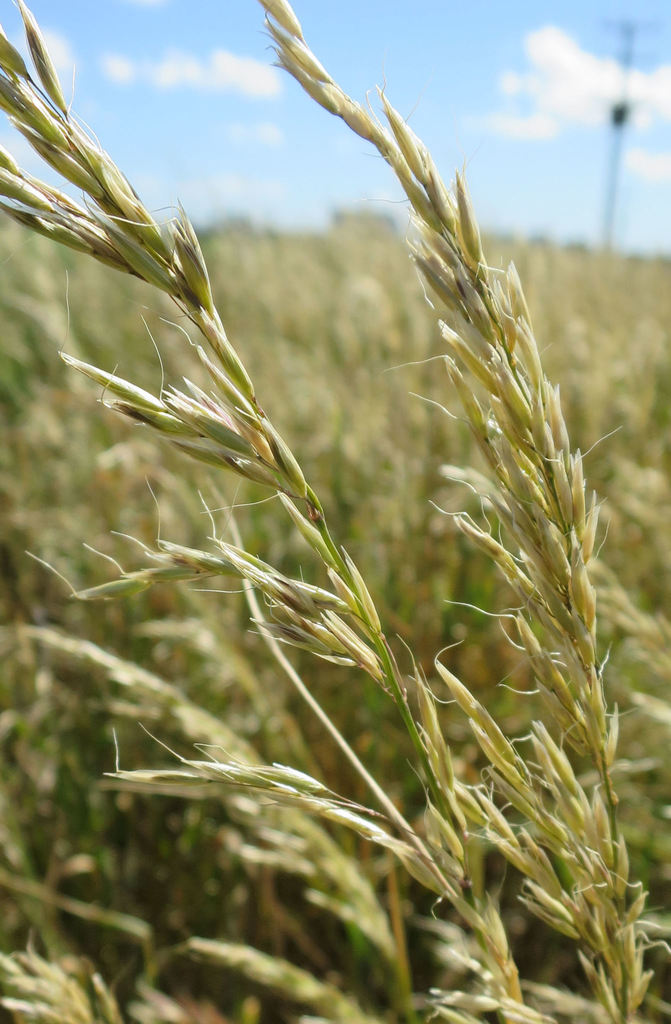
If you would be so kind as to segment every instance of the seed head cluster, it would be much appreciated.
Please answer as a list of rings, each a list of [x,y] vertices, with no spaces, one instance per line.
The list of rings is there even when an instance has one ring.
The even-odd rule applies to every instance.
[[[458,514],[455,525],[500,571],[516,601],[515,634],[547,712],[524,739],[510,736],[469,687],[438,657],[431,681],[413,663],[403,672],[383,629],[382,617],[360,571],[330,531],[323,505],[294,454],[259,404],[254,385],[216,310],[205,261],[194,229],[181,207],[167,224],[158,224],[112,159],[81,125],[68,106],[39,27],[23,2],[19,0],[34,72],[0,31],[0,108],[46,163],[86,196],[83,204],[23,171],[9,154],[0,149],[0,209],[24,226],[153,286],[170,297],[189,323],[204,384],[187,379],[153,394],[120,375],[63,354],[64,362],[101,386],[103,405],[134,421],[188,458],[244,478],[277,496],[276,508],[303,540],[319,584],[291,577],[243,547],[215,535],[197,549],[162,540],[142,551],[148,565],[76,593],[82,601],[127,596],[165,582],[235,579],[263,596],[267,614],[254,614],[257,628],[275,651],[281,643],[365,674],[392,700],[411,739],[426,795],[423,825],[412,825],[368,773],[342,736],[337,739],[377,802],[379,811],[357,805],[289,766],[259,764],[243,754],[224,760],[185,760],[173,769],[116,773],[123,781],[145,786],[225,787],[348,827],[397,857],[410,874],[453,908],[476,939],[471,990],[431,993],[433,1012],[454,1024],[473,1024],[492,1011],[506,1024],[553,1024],[552,997],[539,1009],[520,979],[508,931],[493,896],[477,896],[472,885],[474,843],[486,839],[523,879],[521,901],[529,912],[573,942],[602,1020],[616,1024],[635,1021],[652,976],[643,966],[645,939],[639,923],[646,899],[640,884],[630,879],[628,850],[619,822],[612,770],[617,754],[618,714],[607,702],[597,629],[597,601],[592,569],[600,503],[586,488],[582,454],[572,446],[558,390],[546,377],[523,289],[514,265],[502,272],[489,267],[466,182],[460,173],[448,189],[425,146],[379,89],[380,117],[345,93],[313,54],[286,0],[261,0],[278,62],[322,108],[339,117],[384,158],[410,201],[410,253],[435,311],[444,349],[445,384],[458,399],[487,473],[445,465],[444,478],[467,484],[480,497],[483,521]],[[284,990],[337,1020],[367,1021],[365,1013],[340,992],[283,961],[227,944],[192,938],[189,953],[224,966],[244,965],[246,975]],[[437,688],[453,701],[477,740],[485,766],[476,784],[460,777],[442,727]],[[30,954],[2,966],[10,992],[52,993],[71,983]],[[97,1010],[80,1018],[118,1022],[112,999],[98,980],[92,982]],[[4,1005],[21,1012],[23,995],[8,995]]]

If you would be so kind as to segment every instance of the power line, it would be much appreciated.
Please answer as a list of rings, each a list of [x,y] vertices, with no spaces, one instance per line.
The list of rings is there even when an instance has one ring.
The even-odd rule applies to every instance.
[[[603,227],[603,244],[606,249],[610,249],[613,243],[621,168],[622,148],[624,131],[631,118],[633,107],[629,94],[630,73],[633,66],[636,37],[639,32],[654,27],[649,23],[644,23],[631,20],[622,20],[609,25],[620,34],[621,44],[619,62],[622,74],[622,90],[620,98],[610,107],[611,145],[607,173]]]

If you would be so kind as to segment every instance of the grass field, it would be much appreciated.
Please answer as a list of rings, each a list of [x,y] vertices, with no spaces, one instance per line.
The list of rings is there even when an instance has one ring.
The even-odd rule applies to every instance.
[[[495,282],[514,258],[525,292],[546,376],[560,386],[563,415],[602,509],[589,571],[596,588],[599,629],[595,649],[609,711],[620,709],[618,758],[603,778],[585,748],[572,753],[565,789],[590,793],[595,824],[584,821],[583,850],[598,847],[605,876],[628,878],[617,853],[650,896],[637,940],[654,975],[643,1010],[611,1009],[596,972],[601,941],[534,903],[504,853],[507,834],[543,836],[543,823],[510,806],[499,762],[468,725],[486,712],[521,747],[540,791],[553,773],[540,756],[555,747],[526,743],[533,723],[544,719],[568,751],[572,737],[548,713],[512,624],[519,595],[463,529],[462,511],[501,537],[507,522],[448,466],[488,470],[443,362],[446,346],[404,240],[382,219],[342,215],[324,235],[284,234],[234,225],[201,235],[214,297],[229,338],[244,360],[264,413],[289,443],[314,491],[321,495],[331,535],[346,546],[372,595],[427,749],[432,752],[431,722],[449,747],[463,807],[472,807],[467,839],[469,907],[441,902],[406,850],[402,867],[391,853],[344,826],[320,790],[286,801],[277,789],[205,786],[172,776],[159,794],[152,776],[111,777],[117,768],[175,769],[175,756],[192,759],[196,743],[220,761],[293,766],[364,808],[370,799],[363,780],[291,685],[251,616],[239,578],[157,585],[120,601],[81,602],[70,595],[143,567],[158,538],[199,550],[213,533],[237,544],[290,579],[329,588],[333,583],[266,486],[189,460],[146,428],[102,407],[111,394],[63,365],[60,350],[158,394],[164,384],[203,373],[184,333],[190,325],[166,294],[5,222],[0,240],[0,414],[4,442],[0,450],[0,736],[0,952],[33,948],[21,990],[10,959],[0,965],[15,1020],[67,1020],[110,1024],[118,1011],[85,967],[88,961],[116,995],[124,1020],[150,1024],[248,1024],[281,1020],[412,1021],[434,1012],[450,1021],[663,1021],[671,1011],[665,940],[670,931],[670,625],[665,616],[671,586],[671,295],[668,262],[496,239],[486,240],[487,272]],[[427,819],[427,780],[387,678],[330,662],[294,647],[289,655],[311,691],[389,799],[448,865],[452,834],[438,811]],[[496,931],[500,923],[524,984],[517,1017],[494,984],[484,935],[463,926],[471,913]],[[619,794],[617,843],[600,817],[602,781],[611,777]],[[577,898],[573,864],[548,842],[548,873]],[[62,994],[61,1018],[30,1014],[46,982]],[[609,963],[609,919],[596,882],[588,897]],[[438,653],[450,679],[462,679],[476,704],[464,715],[464,700],[434,662]],[[96,1010],[74,1012],[76,979]],[[576,952],[582,941],[590,956],[586,982]],[[584,814],[556,799],[570,825]],[[462,206],[460,237],[467,267],[469,246]],[[511,826],[489,799],[494,790]],[[37,956],[62,964],[63,976]],[[504,415],[494,395],[492,417]]]
[[[229,805],[117,791],[103,780],[115,764],[114,729],[123,766],[166,764],[166,754],[140,729],[140,723],[185,755],[202,735],[198,720],[133,681],[133,671],[87,647],[86,642],[156,675],[227,724],[265,759],[291,763],[323,777],[337,790],[362,799],[360,785],[293,695],[252,629],[243,598],[165,586],[123,602],[81,605],[26,550],[48,560],[80,587],[107,579],[107,568],[81,541],[133,564],[134,547],[110,534],[115,529],[152,544],[160,524],[163,535],[190,545],[204,526],[198,491],[215,507],[253,501],[259,494],[184,463],[111,412],[95,408],[96,393],[58,360],[59,348],[120,372],[131,365],[143,384],[156,386],[162,371],[142,316],[173,372],[190,369],[169,305],[130,281],[5,226],[2,240],[2,525],[3,711],[2,942],[6,950],[21,948],[36,932],[52,953],[85,952],[125,998],[159,949],[195,934],[231,938],[298,961],[384,1003],[389,977],[365,934],[316,909],[334,883],[304,863],[298,842],[294,864],[244,811]],[[383,223],[344,217],[324,238],[221,230],[204,245],[219,306],[272,412],[329,499],[329,516],[364,570],[399,649],[409,641],[429,674],[435,652],[451,643],[450,663],[512,733],[523,732],[536,708],[500,683],[523,689],[530,681],[498,622],[464,605],[499,611],[511,602],[495,572],[432,505],[455,510],[469,504],[468,492],[441,479],[442,463],[478,464],[467,430],[423,398],[457,409],[440,362],[441,343],[401,240]],[[653,702],[637,707],[638,693],[664,699],[670,675],[663,613],[671,582],[669,410],[671,385],[668,264],[492,241],[493,264],[513,254],[523,276],[550,375],[560,382],[573,435],[588,457],[589,478],[604,500],[602,626],[610,650],[609,689],[622,710],[622,808],[634,865],[659,908],[669,887],[668,722]],[[392,795],[420,812],[422,785],[407,769],[408,742],[384,693],[306,655],[301,666],[330,713]],[[552,983],[571,983],[576,966],[560,941],[515,909],[518,882],[482,844],[481,884],[494,884],[513,927],[525,975]],[[236,516],[247,546],[290,571],[300,571],[303,550],[264,504],[240,509]],[[204,971],[180,959],[170,965],[168,986],[232,1008],[250,987],[227,973]],[[408,929],[417,987],[449,976],[428,924],[431,900],[421,900]],[[114,919],[88,921],[57,904],[62,896],[151,922],[150,951]],[[466,771],[477,778],[478,753],[461,718],[446,706],[443,726]],[[359,841],[343,840],[388,906],[390,869]],[[29,885],[47,887],[36,900]],[[375,962],[376,990],[367,982]]]

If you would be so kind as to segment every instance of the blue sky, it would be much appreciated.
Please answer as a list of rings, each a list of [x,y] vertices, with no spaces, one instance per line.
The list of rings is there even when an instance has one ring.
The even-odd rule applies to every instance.
[[[69,95],[75,65],[74,109],[92,128],[153,209],[160,210],[180,198],[196,221],[239,214],[285,226],[323,226],[334,209],[383,209],[403,217],[399,193],[385,164],[336,120],[315,106],[285,74],[269,68],[271,57],[260,4],[252,0],[33,0],[32,7],[49,40]],[[613,58],[621,44],[612,22],[633,15],[632,0],[568,0],[562,3],[480,0],[468,3],[433,0],[296,0],[295,8],[311,46],[340,84],[358,99],[385,80],[389,97],[427,143],[446,178],[465,164],[479,219],[485,228],[592,243],[600,236],[608,146],[607,111],[621,84]],[[636,18],[644,23],[636,41],[635,69],[630,85],[636,111],[625,141],[617,240],[626,249],[671,251],[671,9],[665,0],[636,0]],[[1,21],[11,39],[19,36],[19,18],[10,0],[0,0]],[[36,173],[37,163],[11,137],[9,126],[0,126],[0,140]]]

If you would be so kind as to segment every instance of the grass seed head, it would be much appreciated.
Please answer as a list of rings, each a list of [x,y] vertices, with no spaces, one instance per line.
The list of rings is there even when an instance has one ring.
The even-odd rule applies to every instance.
[[[43,87],[51,100],[63,115],[67,115],[67,106],[55,67],[49,53],[42,33],[34,17],[23,0],[17,0],[19,8],[23,21],[29,49],[34,65]]]

